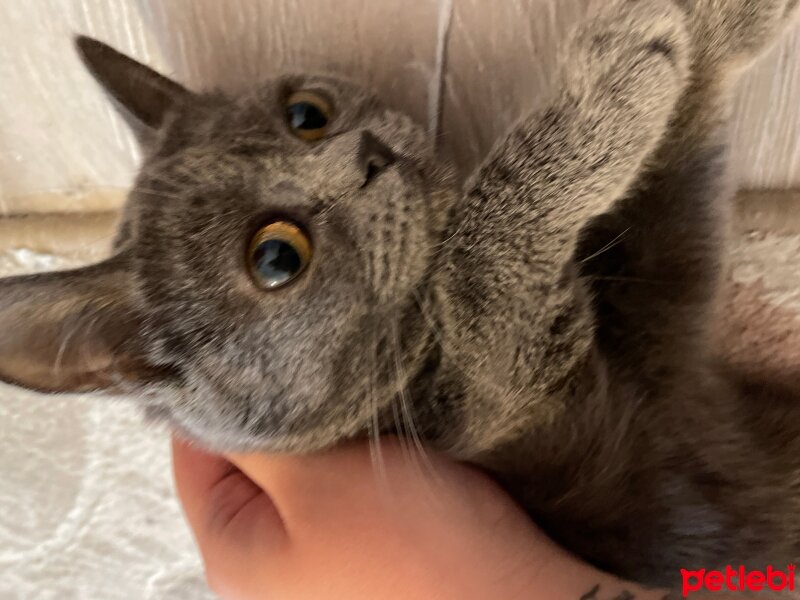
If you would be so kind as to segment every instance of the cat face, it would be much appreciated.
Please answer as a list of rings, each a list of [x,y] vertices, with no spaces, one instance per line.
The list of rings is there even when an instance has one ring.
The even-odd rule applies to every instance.
[[[352,84],[328,77],[286,77],[267,82],[248,95],[194,94],[96,41],[78,40],[85,63],[123,109],[144,147],[145,161],[125,207],[111,260],[78,271],[9,279],[3,285],[0,320],[8,332],[0,345],[0,374],[4,379],[46,391],[100,390],[134,392],[152,417],[164,419],[209,446],[227,449],[313,450],[365,431],[392,398],[409,383],[423,363],[431,345],[417,302],[427,294],[427,281],[450,196],[445,172],[433,167],[432,149],[423,131],[405,116],[387,109],[369,93]]]

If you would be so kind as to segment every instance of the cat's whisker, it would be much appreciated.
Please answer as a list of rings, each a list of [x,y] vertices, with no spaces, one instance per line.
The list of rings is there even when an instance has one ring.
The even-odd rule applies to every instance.
[[[600,249],[595,252],[589,256],[582,259],[578,262],[581,264],[585,263],[599,256],[608,251],[620,243],[624,237],[630,229],[630,226],[620,233],[613,239]]]
[[[462,232],[467,221],[466,216],[461,218],[454,230],[448,237],[433,246],[438,248],[434,254],[434,256],[439,254],[445,250],[453,240],[457,238],[458,234]]]
[[[396,434],[404,457],[406,461],[413,462],[413,453],[409,447],[409,439],[407,434],[406,427],[397,402],[398,398],[398,394],[396,390],[390,388],[390,406],[394,428]]]
[[[502,394],[507,393],[507,385],[499,384],[488,379],[479,370],[479,365],[463,366],[459,361],[453,360],[452,353],[450,353],[450,364],[454,367],[469,380],[485,385],[488,384],[494,392]],[[430,313],[427,307],[425,299],[421,297],[416,290],[414,294],[421,313],[441,348],[446,348],[446,344],[441,333],[441,329],[435,319]]]
[[[405,432],[402,420],[398,409],[395,395],[391,395],[390,404],[394,426],[404,457],[408,460],[410,460],[408,441],[405,435]]]
[[[377,337],[374,326],[372,333],[373,347],[373,351],[370,356],[369,391],[369,408],[371,413],[371,417],[368,424],[370,455],[373,470],[377,473],[379,485],[383,488],[388,489],[388,483],[382,450],[380,437],[379,406],[376,395],[377,391],[377,378],[376,355]]]
[[[245,431],[250,431],[250,421],[253,407],[251,401],[242,402],[243,407],[242,412],[240,419],[240,427]]]
[[[402,358],[397,325],[395,321],[392,326],[392,333],[394,364],[399,387],[397,394],[393,394],[390,402],[394,425],[405,454],[409,459],[413,459],[415,453],[409,450],[408,445],[409,441],[413,442],[420,455],[424,456],[428,463],[426,452],[421,442],[411,413],[407,396],[407,376],[402,366]],[[372,427],[376,433],[376,444],[379,444],[378,403],[374,394],[374,388],[372,388],[370,400],[373,419]],[[368,251],[355,239],[355,246],[366,256]],[[371,358],[374,374],[375,372],[375,357],[378,351],[373,351]],[[395,396],[400,399],[400,407],[398,408]]]
[[[654,285],[672,285],[667,281],[641,278],[618,276],[589,276],[583,279],[594,281],[606,281],[632,283],[644,283]]]
[[[420,466],[415,457],[418,456],[426,470],[433,475],[435,471],[419,436],[414,420],[407,394],[407,374],[402,364],[401,346],[400,341],[397,321],[394,321],[392,327],[392,333],[394,345],[394,356],[395,368],[400,384],[399,395],[403,417],[406,426],[407,432],[418,453],[412,453],[415,458],[415,465]]]
[[[439,253],[443,251],[449,243],[451,241],[462,231],[464,223],[464,219],[458,226],[448,237],[441,241],[432,245],[431,248],[436,249],[434,255]]]

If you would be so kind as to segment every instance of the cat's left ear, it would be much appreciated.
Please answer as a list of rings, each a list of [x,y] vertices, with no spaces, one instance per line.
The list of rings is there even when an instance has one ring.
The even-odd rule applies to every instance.
[[[84,64],[104,89],[116,102],[122,113],[142,143],[147,143],[150,136],[164,124],[166,116],[172,111],[178,110],[194,98],[194,94],[179,84],[99,41],[85,36],[78,36],[75,41],[76,47]]]
[[[145,363],[141,334],[142,320],[136,305],[131,276],[123,257],[114,257],[104,262],[76,270],[30,275],[0,279],[0,381],[47,393],[102,391],[110,392],[129,391],[156,380],[158,371]]]

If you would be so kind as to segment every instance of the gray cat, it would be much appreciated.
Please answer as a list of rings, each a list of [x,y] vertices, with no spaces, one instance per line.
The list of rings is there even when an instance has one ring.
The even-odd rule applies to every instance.
[[[740,379],[718,362],[711,340],[731,187],[726,176],[729,93],[736,74],[777,37],[798,0],[616,0],[600,2],[566,45],[559,87],[548,105],[520,120],[459,192],[422,129],[353,84],[329,77],[289,76],[265,83],[249,94],[194,93],[99,42],[79,37],[77,44],[85,63],[126,115],[143,145],[145,160],[123,212],[111,259],[74,271],[9,278],[0,289],[0,378],[44,392],[133,394],[149,413],[213,449],[309,452],[352,438],[396,432],[488,469],[554,538],[600,567],[644,583],[675,586],[682,568],[782,564],[800,559],[800,397]]]

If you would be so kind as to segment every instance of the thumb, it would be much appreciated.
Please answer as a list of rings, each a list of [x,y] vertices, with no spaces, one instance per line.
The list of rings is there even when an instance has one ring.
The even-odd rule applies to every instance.
[[[187,519],[202,555],[209,584],[216,592],[225,597],[247,596],[241,593],[232,593],[226,584],[231,583],[241,590],[246,590],[256,584],[252,567],[254,560],[262,561],[277,553],[287,540],[286,532],[281,518],[269,495],[234,465],[222,457],[208,453],[174,436],[172,446],[174,476],[177,492]]]

